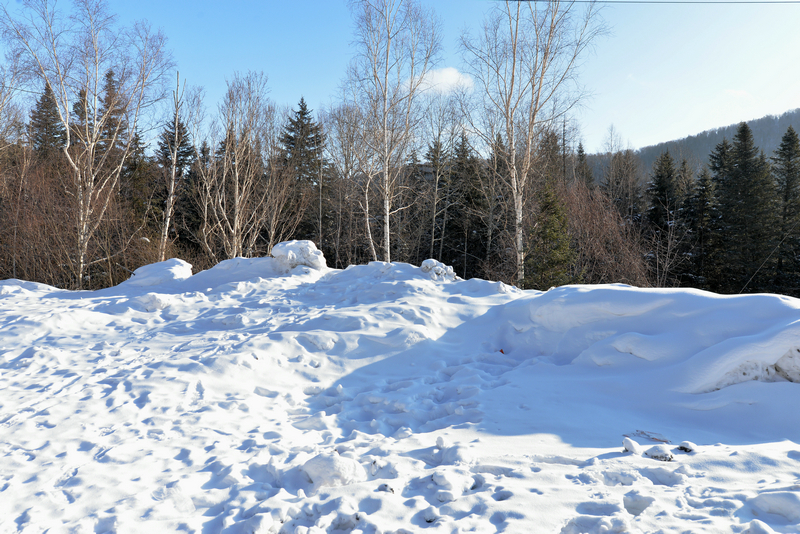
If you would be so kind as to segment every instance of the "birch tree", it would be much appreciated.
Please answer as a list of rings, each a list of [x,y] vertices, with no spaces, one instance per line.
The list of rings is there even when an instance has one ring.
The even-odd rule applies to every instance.
[[[228,88],[222,103],[208,145],[217,147],[217,152],[205,161],[201,154],[196,155],[201,162],[195,167],[199,173],[198,198],[202,221],[197,238],[207,253],[216,261],[240,256],[249,257],[263,253],[270,253],[272,246],[289,237],[297,227],[307,204],[308,197],[293,203],[292,176],[285,167],[284,159],[279,152],[279,140],[284,124],[285,114],[280,112],[268,97],[267,78],[263,73],[250,72],[244,75],[237,74],[228,84]]]
[[[391,217],[405,206],[395,206],[398,180],[418,117],[417,98],[422,89],[425,77],[430,71],[440,48],[439,27],[435,17],[413,0],[354,0],[351,4],[356,20],[355,42],[358,52],[351,65],[348,80],[353,89],[355,104],[363,110],[364,123],[362,129],[363,141],[367,149],[373,153],[375,166],[366,166],[368,171],[364,202],[368,203],[368,191],[374,177],[378,179],[381,206],[384,261],[391,262]],[[370,249],[375,248],[369,231]]]
[[[581,11],[575,2],[555,0],[544,2],[507,1],[497,4],[485,19],[481,33],[475,37],[466,34],[461,41],[469,73],[475,84],[475,103],[469,110],[469,120],[475,132],[482,137],[486,146],[491,146],[499,133],[506,144],[508,187],[514,211],[513,230],[517,284],[525,278],[524,211],[526,193],[535,170],[538,134],[544,125],[564,115],[577,104],[582,94],[575,77],[580,58],[600,31],[593,2]],[[491,127],[481,127],[480,122],[491,123]]]
[[[20,58],[24,69],[34,87],[41,87],[43,81],[52,88],[59,118],[65,129],[67,138],[62,151],[70,171],[64,186],[75,202],[74,217],[76,235],[74,269],[78,287],[83,288],[87,267],[108,258],[90,258],[90,244],[107,211],[131,147],[132,135],[124,136],[124,132],[134,132],[147,105],[160,97],[162,80],[171,63],[165,49],[166,38],[141,21],[128,28],[120,28],[101,0],[77,0],[70,15],[57,11],[54,3],[46,0],[23,1],[22,15],[17,16],[3,6],[2,33],[13,54]],[[109,93],[106,81],[114,79],[114,91]]]
[[[186,86],[181,87],[179,74],[176,74],[176,87],[173,93],[171,112],[171,124],[172,130],[166,139],[162,139],[164,155],[168,157],[168,167],[165,173],[167,196],[162,217],[158,253],[158,261],[164,261],[168,242],[169,231],[173,224],[174,209],[180,183],[183,178],[184,167],[180,163],[181,149],[186,148],[188,133],[187,124],[192,125],[202,119],[200,115],[202,100],[202,93],[197,89],[191,89],[187,96],[186,91]]]

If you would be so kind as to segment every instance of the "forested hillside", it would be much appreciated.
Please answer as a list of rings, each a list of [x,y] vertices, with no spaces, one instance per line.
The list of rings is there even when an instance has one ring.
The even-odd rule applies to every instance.
[[[707,156],[723,138],[732,139],[736,133],[739,124],[733,124],[727,126],[709,130],[681,139],[641,148],[636,151],[646,169],[650,168],[661,153],[667,150],[676,157],[685,158],[693,165],[699,167],[706,163]],[[782,136],[791,125],[796,131],[800,131],[800,108],[776,116],[772,115],[752,120],[746,121],[752,132],[755,144],[767,154],[771,154],[780,144]]]

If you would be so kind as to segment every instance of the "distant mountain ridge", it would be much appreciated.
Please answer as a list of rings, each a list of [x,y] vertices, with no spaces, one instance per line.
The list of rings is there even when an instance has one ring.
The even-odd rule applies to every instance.
[[[709,130],[684,138],[641,148],[636,152],[640,159],[645,174],[649,174],[656,159],[666,150],[678,161],[684,158],[694,167],[698,170],[708,163],[709,153],[725,138],[732,141],[739,123]],[[800,132],[800,108],[776,116],[771,115],[749,121],[745,121],[751,129],[754,137],[755,144],[770,158],[779,145],[782,137],[790,125],[796,130]]]

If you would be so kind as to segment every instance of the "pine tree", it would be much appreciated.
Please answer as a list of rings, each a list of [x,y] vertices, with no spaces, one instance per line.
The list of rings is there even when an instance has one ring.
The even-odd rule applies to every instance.
[[[32,147],[40,158],[45,158],[62,148],[66,142],[66,130],[60,118],[54,94],[49,84],[45,84],[44,92],[36,102],[30,116],[31,141]]]
[[[796,296],[800,295],[800,140],[795,130],[790,125],[773,157],[773,169],[779,197],[780,237],[779,249],[777,255],[775,290],[779,292]]]

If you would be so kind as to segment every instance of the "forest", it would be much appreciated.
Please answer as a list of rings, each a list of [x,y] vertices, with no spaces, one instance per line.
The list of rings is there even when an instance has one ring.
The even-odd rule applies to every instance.
[[[256,71],[233,74],[214,113],[206,113],[202,92],[182,81],[166,47],[166,37],[143,23],[120,29],[101,1],[77,1],[75,17],[57,17],[48,2],[30,2],[25,19],[5,11],[1,37],[8,54],[0,70],[0,278],[17,278],[70,289],[96,289],[121,283],[140,266],[177,256],[202,271],[225,259],[269,255],[274,244],[291,239],[311,239],[335,269],[377,260],[419,264],[429,257],[450,265],[461,278],[478,277],[541,290],[565,284],[623,283],[643,287],[692,287],[724,293],[771,292],[800,295],[800,141],[790,125],[773,152],[762,152],[746,122],[713,146],[703,162],[691,162],[665,149],[646,168],[639,154],[610,138],[606,152],[589,161],[569,114],[582,97],[576,69],[586,49],[602,30],[590,5],[554,1],[493,3],[479,34],[462,38],[461,49],[474,87],[441,92],[425,82],[442,46],[434,15],[412,0],[353,3],[356,48],[337,103],[314,113],[301,97],[294,108],[282,109],[269,99],[267,75]],[[31,107],[22,105],[21,90],[37,95]],[[155,128],[157,135],[148,142],[144,133]]]

